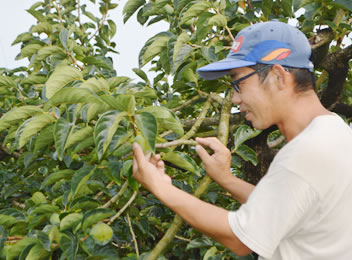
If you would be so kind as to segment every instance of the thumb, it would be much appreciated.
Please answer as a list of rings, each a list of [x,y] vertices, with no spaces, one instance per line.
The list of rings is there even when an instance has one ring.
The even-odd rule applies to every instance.
[[[210,156],[211,157],[207,151],[200,145],[196,145],[195,149],[197,153],[203,162],[210,160]]]
[[[140,168],[141,168],[143,164],[144,166],[145,161],[145,157],[142,149],[138,143],[133,143],[132,150],[134,154],[135,159],[139,167]]]

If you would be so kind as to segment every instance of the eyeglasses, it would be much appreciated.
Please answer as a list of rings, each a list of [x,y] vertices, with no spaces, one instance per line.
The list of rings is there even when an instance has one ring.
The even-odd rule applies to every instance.
[[[273,66],[271,65],[267,65],[269,66],[264,66],[252,72],[247,75],[240,78],[232,82],[231,81],[231,86],[234,88],[237,93],[240,93],[240,86],[238,84],[243,81],[247,79],[253,75],[259,72],[263,71],[269,67]]]

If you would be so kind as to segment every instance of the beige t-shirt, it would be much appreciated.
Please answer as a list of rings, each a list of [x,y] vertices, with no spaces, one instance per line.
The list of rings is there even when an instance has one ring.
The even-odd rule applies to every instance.
[[[284,260],[347,260],[352,259],[352,130],[341,118],[335,115],[325,115],[317,117],[297,136],[282,148],[275,157],[265,177],[259,182],[246,203],[241,206],[239,210],[228,214],[229,223],[235,235],[248,247],[259,255],[259,259]]]

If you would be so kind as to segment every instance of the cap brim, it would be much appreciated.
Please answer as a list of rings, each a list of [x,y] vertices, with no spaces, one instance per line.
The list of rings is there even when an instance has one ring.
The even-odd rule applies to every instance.
[[[236,68],[251,66],[255,65],[256,63],[254,62],[227,58],[216,62],[212,63],[202,67],[197,70],[197,71],[202,78],[209,80],[213,80],[221,77],[227,75],[230,71],[231,69]]]

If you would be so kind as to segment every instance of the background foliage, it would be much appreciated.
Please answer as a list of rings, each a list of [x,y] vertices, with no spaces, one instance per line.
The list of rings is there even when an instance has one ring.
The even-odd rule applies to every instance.
[[[43,0],[34,4],[27,10],[38,21],[14,40],[13,44],[21,44],[21,51],[15,59],[28,59],[28,66],[12,69],[0,68],[0,102],[1,106],[0,133],[1,147],[0,180],[0,259],[225,259],[255,259],[254,255],[246,257],[237,257],[218,243],[204,236],[183,222],[135,181],[131,175],[131,143],[138,142],[147,150],[160,153],[167,164],[167,170],[176,186],[205,200],[230,210],[238,208],[238,203],[208,178],[193,148],[195,136],[216,136],[233,151],[232,172],[254,184],[261,178],[276,151],[284,142],[275,128],[260,132],[245,125],[243,119],[231,107],[230,78],[207,82],[197,76],[196,68],[225,57],[237,32],[253,23],[275,19],[287,22],[299,9],[306,11],[297,17],[297,26],[309,37],[313,50],[313,61],[316,67],[318,93],[325,106],[341,115],[348,121],[352,116],[351,80],[350,60],[352,56],[352,45],[346,46],[345,39],[351,39],[352,5],[349,0],[255,0],[239,1],[129,0],[124,7],[124,22],[136,13],[139,23],[149,25],[164,20],[170,24],[169,30],[157,34],[146,42],[139,55],[140,67],[132,69],[140,79],[137,83],[126,77],[117,77],[110,54],[119,48],[111,39],[118,31],[114,22],[117,17],[109,17],[109,11],[117,7],[117,3],[111,0],[90,0],[100,10],[97,18],[82,0]],[[142,68],[149,62],[157,76],[151,80]]]

